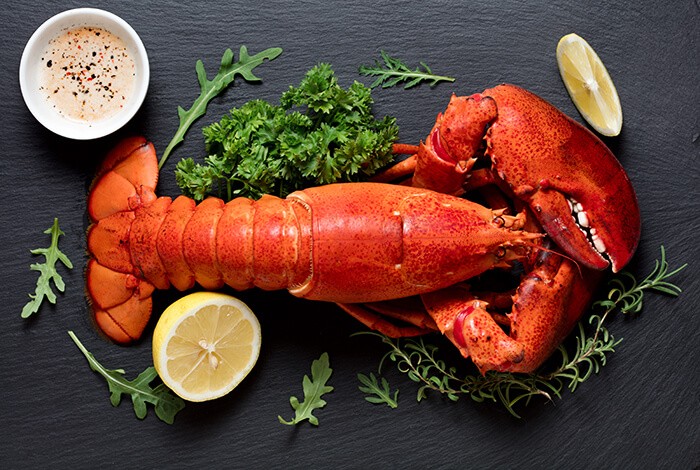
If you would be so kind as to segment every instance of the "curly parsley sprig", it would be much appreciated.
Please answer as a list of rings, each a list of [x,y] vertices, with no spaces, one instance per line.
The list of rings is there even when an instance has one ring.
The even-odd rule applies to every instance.
[[[45,258],[45,263],[35,263],[30,265],[30,270],[40,271],[40,276],[37,282],[34,294],[29,294],[30,300],[24,307],[21,314],[21,318],[27,318],[38,311],[45,297],[52,304],[56,303],[57,298],[51,287],[52,281],[58,291],[64,292],[65,288],[65,284],[62,277],[55,267],[59,260],[67,269],[73,269],[72,263],[68,258],[58,247],[59,237],[66,234],[60,230],[57,217],[55,218],[52,226],[43,233],[51,235],[51,242],[49,247],[31,250],[31,253],[35,255],[43,255]]]
[[[363,65],[359,67],[359,73],[368,76],[374,76],[378,77],[370,86],[370,88],[375,88],[381,85],[382,88],[388,88],[399,84],[404,83],[404,89],[409,89],[428,81],[431,88],[440,82],[444,81],[449,82],[454,82],[455,78],[444,76],[434,74],[429,66],[425,62],[420,62],[420,66],[414,69],[410,69],[402,60],[390,56],[382,49],[381,54],[383,64],[376,60],[374,66]]]
[[[417,394],[418,402],[425,398],[430,390],[440,393],[455,402],[462,396],[468,396],[476,402],[490,401],[499,402],[515,417],[519,417],[514,408],[521,401],[528,403],[534,396],[542,396],[550,400],[555,396],[560,398],[565,387],[574,392],[579,385],[598,372],[606,364],[607,356],[614,351],[623,339],[615,339],[604,324],[610,315],[618,311],[624,314],[637,313],[642,309],[644,292],[649,291],[678,297],[682,289],[668,280],[684,269],[686,264],[669,272],[665,251],[662,245],[660,260],[656,260],[654,270],[639,283],[630,272],[621,272],[609,282],[610,290],[605,299],[596,301],[592,309],[602,309],[601,313],[592,314],[587,322],[594,327],[592,334],[588,334],[583,321],[579,321],[575,341],[575,350],[572,354],[561,344],[557,350],[560,356],[559,365],[553,369],[543,369],[530,374],[488,372],[484,375],[461,375],[456,367],[448,366],[446,362],[438,357],[438,347],[424,342],[422,338],[393,339],[377,332],[362,332],[380,338],[390,349],[381,360],[379,367],[380,372],[384,360],[389,359],[414,382],[420,384]]]

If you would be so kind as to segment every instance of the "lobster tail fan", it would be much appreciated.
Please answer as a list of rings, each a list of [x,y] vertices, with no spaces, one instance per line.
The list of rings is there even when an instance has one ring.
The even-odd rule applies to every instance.
[[[140,337],[148,322],[152,308],[151,296],[154,289],[152,284],[136,276],[138,269],[133,265],[131,249],[132,225],[135,218],[134,210],[152,203],[156,198],[154,192],[158,177],[157,159],[153,145],[142,137],[132,137],[123,140],[108,154],[97,173],[88,197],[88,211],[93,223],[88,232],[88,250],[91,255],[86,272],[86,287],[96,322],[101,330],[113,341],[124,344],[132,342]]]
[[[140,204],[143,198],[154,198],[153,192],[158,180],[158,169],[155,148],[142,137],[130,137],[120,142],[107,156],[95,178],[88,197],[88,212],[93,222],[101,220],[117,212],[132,210]]]

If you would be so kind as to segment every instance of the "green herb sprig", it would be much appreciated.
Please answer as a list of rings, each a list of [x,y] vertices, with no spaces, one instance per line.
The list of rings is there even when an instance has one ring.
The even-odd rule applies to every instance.
[[[574,392],[580,384],[599,372],[606,363],[608,354],[612,353],[622,340],[613,338],[604,323],[612,313],[619,312],[625,314],[638,313],[642,309],[644,293],[649,291],[674,296],[681,294],[681,288],[667,280],[686,268],[686,264],[669,272],[665,251],[662,245],[660,260],[656,260],[654,270],[640,282],[629,272],[621,272],[609,282],[610,290],[605,298],[594,302],[593,309],[602,309],[601,313],[592,314],[587,322],[594,327],[592,334],[588,334],[583,321],[579,321],[575,341],[575,350],[571,355],[563,344],[557,350],[560,356],[559,365],[553,369],[543,369],[531,374],[488,372],[484,375],[461,375],[456,367],[447,365],[445,360],[438,358],[438,347],[424,342],[423,338],[393,339],[377,332],[362,332],[379,337],[390,349],[382,359],[379,368],[380,372],[384,360],[388,359],[395,363],[398,370],[420,385],[417,394],[418,401],[426,398],[429,391],[439,392],[454,402],[464,395],[478,402],[488,401],[499,402],[515,417],[519,417],[514,406],[523,400],[527,404],[534,396],[542,396],[549,400],[554,396],[561,398],[564,387]]]
[[[397,390],[392,394],[388,382],[386,378],[381,378],[380,382],[374,373],[370,373],[369,377],[364,374],[358,373],[357,376],[362,385],[358,387],[360,391],[366,393],[365,400],[374,404],[385,404],[391,408],[394,409],[398,407],[398,395],[399,391]]]
[[[111,404],[115,407],[119,405],[123,394],[130,395],[132,400],[136,416],[140,419],[144,419],[147,414],[146,402],[154,405],[155,412],[157,417],[168,424],[173,424],[175,415],[185,407],[185,402],[179,397],[175,395],[162,383],[153,388],[149,384],[157,377],[157,373],[152,366],[145,369],[136,379],[129,381],[124,376],[126,372],[122,369],[110,370],[101,365],[94,356],[86,349],[73,332],[69,331],[69,335],[87,359],[91,369],[104,377],[109,387]]]
[[[51,235],[51,242],[49,248],[43,248],[31,250],[31,253],[35,255],[43,255],[45,258],[45,263],[35,263],[30,265],[31,270],[39,271],[40,275],[37,282],[34,294],[29,294],[30,300],[23,308],[21,315],[22,318],[27,318],[38,311],[44,299],[46,299],[52,304],[56,303],[57,298],[51,286],[51,280],[58,291],[64,292],[65,288],[65,284],[62,277],[55,268],[58,260],[67,268],[72,270],[73,266],[69,259],[58,247],[59,237],[66,234],[59,227],[58,219],[55,218],[52,226],[42,233]]]
[[[378,120],[372,114],[371,90],[357,81],[347,89],[340,87],[330,64],[319,64],[307,73],[298,87],[291,87],[280,97],[280,105],[274,105],[262,100],[250,101],[203,130],[208,154],[203,164],[196,164],[190,157],[179,161],[176,170],[176,181],[185,194],[199,201],[210,194],[229,200],[238,196],[258,198],[265,194],[273,194],[282,197],[297,189],[340,181],[357,181],[366,176],[370,176],[393,160],[392,145],[399,135],[395,119],[388,117]]]
[[[333,371],[330,367],[328,354],[324,352],[319,359],[313,361],[311,368],[312,377],[304,376],[302,384],[303,385],[304,401],[300,403],[297,397],[293,396],[290,399],[290,404],[295,411],[295,415],[293,419],[288,421],[278,416],[280,423],[288,425],[296,425],[307,419],[313,425],[318,426],[319,422],[317,417],[313,415],[314,410],[322,408],[326,405],[326,401],[321,398],[323,395],[332,391],[334,387],[326,385]]]
[[[373,66],[363,65],[359,67],[359,73],[368,76],[374,76],[378,77],[370,86],[370,88],[375,88],[381,85],[382,88],[389,88],[404,83],[404,89],[409,89],[419,85],[424,82],[428,82],[431,88],[441,82],[454,82],[455,78],[444,76],[434,74],[429,66],[425,62],[420,62],[420,66],[414,69],[410,69],[402,60],[390,56],[382,49],[381,56],[383,64],[376,59]]]
[[[195,68],[201,92],[200,96],[196,99],[190,109],[186,110],[178,106],[179,126],[174,136],[166,148],[159,162],[159,169],[163,167],[173,149],[184,140],[185,135],[189,128],[197,119],[205,114],[208,103],[217,96],[232,83],[237,75],[241,75],[247,82],[257,82],[262,81],[253,74],[253,69],[263,63],[264,59],[273,60],[282,53],[282,48],[269,48],[250,57],[245,46],[241,46],[239,53],[239,58],[238,62],[233,62],[234,55],[231,49],[225,49],[217,75],[212,80],[208,80],[204,66],[201,60],[197,60]]]

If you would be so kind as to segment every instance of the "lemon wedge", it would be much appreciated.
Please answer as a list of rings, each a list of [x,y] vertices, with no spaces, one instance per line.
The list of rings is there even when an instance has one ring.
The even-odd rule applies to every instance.
[[[215,399],[230,392],[241,382],[254,366],[258,358],[261,344],[261,334],[259,322],[251,310],[240,300],[228,295],[209,292],[198,292],[186,296],[171,304],[163,313],[156,325],[153,336],[153,354],[154,366],[165,385],[182,398],[189,401],[198,402]]]
[[[606,136],[615,136],[620,133],[622,125],[622,112],[618,94],[607,70],[597,54],[585,40],[576,34],[572,33],[561,38],[557,46],[556,54],[559,70],[563,81],[575,105],[585,120],[599,133]]]

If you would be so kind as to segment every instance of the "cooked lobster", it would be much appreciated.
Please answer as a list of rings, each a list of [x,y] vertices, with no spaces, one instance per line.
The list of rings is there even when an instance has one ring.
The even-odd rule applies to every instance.
[[[157,197],[154,192],[159,175],[154,147],[141,137],[125,139],[108,155],[97,174],[88,198],[88,211],[93,222],[88,234],[87,288],[98,327],[115,342],[127,343],[139,338],[150,319],[153,289],[190,289],[197,283],[206,289],[232,288],[288,289],[295,297],[336,302],[364,323],[394,336],[440,330],[483,372],[491,369],[527,372],[539,366],[568,333],[587,306],[604,268],[621,269],[633,255],[640,235],[640,214],[631,182],[609,149],[592,133],[537,96],[512,85],[502,85],[470,97],[453,97],[445,113],[440,115],[426,142],[415,148],[416,154],[378,177],[386,181],[407,177],[400,186],[378,182],[337,184],[297,191],[284,199],[266,196],[257,201],[239,198],[228,203],[212,197],[197,205],[189,198]],[[495,268],[509,268],[515,263],[525,270],[518,290],[499,294],[477,292],[464,282]],[[410,307],[387,300],[413,297],[421,299]],[[488,208],[461,196],[477,192]],[[407,321],[400,326],[389,317]],[[471,169],[480,160],[481,169]]]

